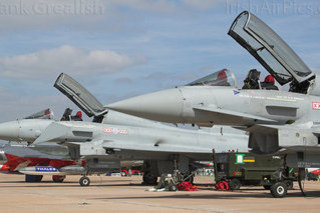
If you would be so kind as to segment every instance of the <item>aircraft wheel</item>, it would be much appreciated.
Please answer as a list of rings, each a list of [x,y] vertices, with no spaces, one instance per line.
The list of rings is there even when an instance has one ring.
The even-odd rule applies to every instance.
[[[89,186],[90,184],[90,179],[87,177],[81,177],[79,181],[79,184],[82,186]]]
[[[292,190],[293,188],[293,181],[291,180],[285,180],[284,182],[286,183],[287,187],[288,190]]]
[[[285,196],[287,193],[287,187],[286,183],[282,182],[278,182],[274,184],[273,184],[270,189],[270,191],[273,197],[277,198],[281,198],[285,197]]]
[[[55,182],[62,183],[64,180],[66,176],[54,175],[52,177],[53,182]]]
[[[150,172],[146,172],[143,176],[143,182],[149,185],[156,185],[157,183],[157,177]]]
[[[237,179],[236,178],[232,179],[229,183],[230,189],[232,190],[236,190],[240,189],[241,186],[241,182]]]

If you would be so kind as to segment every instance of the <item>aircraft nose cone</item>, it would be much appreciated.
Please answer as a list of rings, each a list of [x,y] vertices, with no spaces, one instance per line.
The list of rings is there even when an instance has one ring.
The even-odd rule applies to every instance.
[[[8,122],[2,123],[0,125],[0,139],[4,140],[13,141],[18,141],[19,133],[20,126],[19,121],[12,121]]]
[[[131,98],[108,105],[105,107],[110,109],[128,114],[153,120],[161,121],[166,122],[174,122],[176,119],[181,117],[183,108],[183,96],[178,88],[173,88],[175,89],[170,89],[152,93]]]
[[[21,119],[23,120],[9,121],[11,122],[0,123],[0,140],[15,141],[22,142],[20,141],[32,142],[43,132],[45,128],[53,122],[53,120],[43,119]]]

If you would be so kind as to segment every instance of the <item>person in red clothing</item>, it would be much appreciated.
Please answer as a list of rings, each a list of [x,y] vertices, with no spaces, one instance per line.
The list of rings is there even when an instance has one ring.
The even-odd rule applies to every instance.
[[[274,85],[275,83],[274,77],[271,75],[267,75],[265,78],[264,82],[261,83],[261,87],[262,89],[271,90],[279,90],[277,86]]]
[[[82,115],[81,111],[78,111],[75,116],[71,116],[71,120],[76,121],[84,121],[82,119]]]

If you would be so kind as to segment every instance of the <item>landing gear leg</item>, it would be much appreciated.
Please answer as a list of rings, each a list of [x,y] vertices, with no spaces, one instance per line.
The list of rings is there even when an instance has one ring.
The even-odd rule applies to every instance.
[[[298,175],[298,184],[300,189],[303,196],[307,196],[306,195],[304,191],[304,186],[302,184],[303,177],[302,177],[304,173],[304,168],[299,168]]]

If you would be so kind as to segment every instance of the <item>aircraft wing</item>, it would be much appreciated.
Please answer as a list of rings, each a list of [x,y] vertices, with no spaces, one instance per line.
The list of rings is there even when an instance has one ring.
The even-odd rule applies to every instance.
[[[67,138],[69,132],[73,132],[71,133],[76,136],[75,140],[79,142],[88,141],[92,139],[92,135],[93,133],[89,130],[93,127],[91,126],[80,122],[77,126],[70,124],[68,124],[68,122],[64,123],[54,122],[49,125],[33,143],[33,144],[37,144],[45,142],[66,142],[66,136]],[[73,136],[68,136],[71,137]]]
[[[264,117],[258,116],[253,115],[239,112],[223,109],[218,108],[214,106],[206,106],[202,107],[198,106],[200,107],[193,107],[193,109],[197,110],[219,114],[223,116],[226,116],[230,118],[241,119],[251,120],[254,121],[259,120],[257,121],[274,122],[278,122]]]
[[[123,141],[104,141],[103,145],[102,145],[104,148],[111,149],[129,150],[136,151],[160,152],[175,153],[209,153],[212,151],[205,148],[189,146],[179,146],[171,144],[166,143],[162,143],[161,141],[154,143],[147,143],[149,144],[144,143],[140,143],[140,141],[135,142],[137,143],[131,141],[130,143]]]
[[[42,132],[42,133],[33,143],[33,144],[37,144],[45,142],[48,142],[56,139],[65,135],[66,135],[69,130],[66,126],[59,124],[55,122],[51,124]]]

